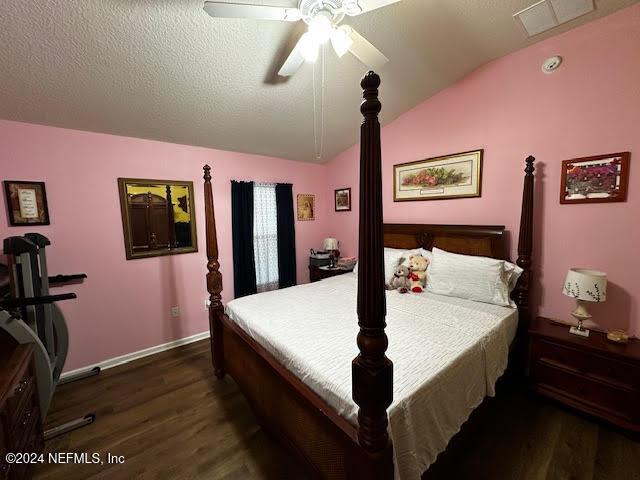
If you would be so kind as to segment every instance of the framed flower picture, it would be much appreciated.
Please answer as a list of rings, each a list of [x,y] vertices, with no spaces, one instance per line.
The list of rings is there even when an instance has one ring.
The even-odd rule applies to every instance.
[[[22,226],[49,225],[50,221],[45,186],[44,182],[20,181],[4,181],[4,185],[6,198],[9,222],[11,226]]]
[[[607,202],[626,202],[628,185],[630,156],[630,152],[621,152],[612,154],[602,155],[562,161],[560,204],[598,203]]]
[[[340,189],[335,189],[335,212],[347,211],[351,211],[351,188],[344,188]]]
[[[311,221],[315,220],[315,196],[311,194],[297,194],[297,217],[298,221]]]
[[[479,197],[481,193],[482,167],[483,150],[472,151],[400,164],[394,166],[394,202],[459,198],[470,197]]]

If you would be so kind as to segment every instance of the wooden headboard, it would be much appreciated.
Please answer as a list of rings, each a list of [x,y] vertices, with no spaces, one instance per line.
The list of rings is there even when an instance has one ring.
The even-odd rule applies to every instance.
[[[460,225],[414,224],[384,224],[383,229],[385,247],[406,249],[423,248],[430,250],[435,247],[454,253],[490,257],[505,260],[509,260],[504,226]]]

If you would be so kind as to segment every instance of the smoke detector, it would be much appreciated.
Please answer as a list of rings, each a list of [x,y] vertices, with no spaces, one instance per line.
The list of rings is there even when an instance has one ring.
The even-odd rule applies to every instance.
[[[548,74],[552,73],[559,68],[563,60],[561,56],[557,55],[544,60],[541,68],[543,72]]]

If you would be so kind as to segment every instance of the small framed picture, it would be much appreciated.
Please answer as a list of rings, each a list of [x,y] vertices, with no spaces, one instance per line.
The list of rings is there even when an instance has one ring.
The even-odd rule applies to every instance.
[[[394,202],[431,200],[476,197],[481,197],[482,167],[483,149],[432,158],[394,165]]]
[[[351,211],[351,188],[343,188],[335,190],[335,212],[347,211]]]
[[[297,219],[300,221],[311,221],[315,220],[315,196],[310,194],[297,194]]]
[[[597,203],[610,202],[626,202],[628,186],[630,155],[629,151],[611,154],[602,155],[562,161],[560,203],[564,204]]]
[[[4,185],[6,198],[9,222],[11,226],[22,226],[49,225],[50,221],[45,186],[44,182],[18,181],[4,181]]]

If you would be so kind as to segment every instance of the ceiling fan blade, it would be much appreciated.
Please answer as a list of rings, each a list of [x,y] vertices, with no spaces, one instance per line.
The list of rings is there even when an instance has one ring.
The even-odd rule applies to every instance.
[[[355,30],[351,29],[350,37],[353,42],[349,50],[356,57],[369,68],[376,69],[380,68],[388,62],[388,58],[374,46],[357,32]]]
[[[302,52],[302,45],[304,41],[303,39],[305,34],[298,40],[291,52],[278,72],[278,75],[282,77],[290,77],[298,71],[305,61],[305,58]]]
[[[355,6],[347,11],[348,15],[354,16],[387,6],[402,1],[400,0],[356,0]]]
[[[296,8],[291,8],[261,5],[220,2],[206,1],[203,8],[211,16],[215,18],[243,18],[272,20],[289,21],[294,22],[301,19],[301,12]]]

